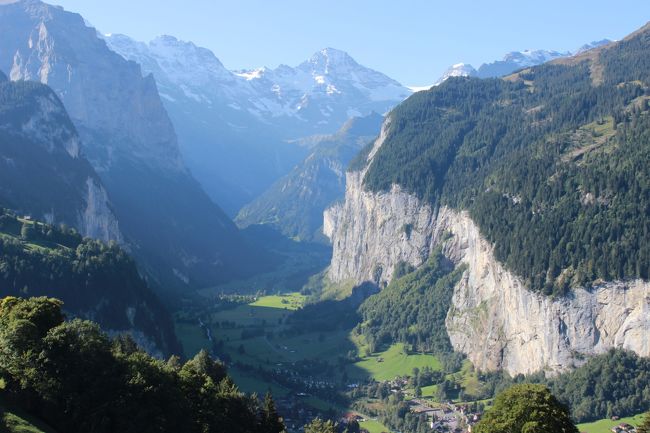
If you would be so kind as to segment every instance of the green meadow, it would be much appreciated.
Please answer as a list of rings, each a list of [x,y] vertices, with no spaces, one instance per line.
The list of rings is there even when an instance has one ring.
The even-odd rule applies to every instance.
[[[644,415],[640,414],[632,417],[621,418],[620,420],[614,421],[610,419],[605,419],[589,423],[584,423],[577,426],[580,432],[589,433],[611,433],[611,428],[618,425],[621,423],[627,423],[636,427],[642,422]]]
[[[366,357],[353,365],[349,372],[350,377],[355,377],[361,379],[369,376],[378,381],[384,381],[393,379],[398,376],[411,375],[414,368],[421,368],[427,367],[437,370],[441,370],[441,365],[439,361],[435,356],[428,354],[409,353],[404,345],[400,343],[390,346],[386,351],[375,353]]]

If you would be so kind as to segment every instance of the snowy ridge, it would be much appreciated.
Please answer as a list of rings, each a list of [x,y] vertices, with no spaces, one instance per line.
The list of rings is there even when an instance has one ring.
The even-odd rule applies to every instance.
[[[505,55],[502,61],[505,62],[511,62],[516,64],[521,67],[528,67],[542,64],[555,59],[572,55],[570,52],[561,52],[545,50],[523,50],[525,51],[511,52]]]
[[[434,85],[438,85],[452,77],[459,77],[474,76],[477,74],[477,70],[469,64],[462,63],[458,63],[448,68]]]
[[[226,111],[242,111],[266,124],[276,124],[278,118],[288,118],[298,123],[301,135],[307,122],[313,130],[308,132],[330,132],[351,115],[367,114],[373,111],[386,112],[411,94],[410,90],[394,80],[381,73],[360,65],[346,52],[331,48],[321,50],[296,67],[281,65],[273,70],[265,67],[241,71],[229,71],[210,50],[177,39],[171,36],[161,36],[148,43],[138,42],[124,35],[103,35],[110,48],[127,59],[139,63],[145,73],[152,73],[159,85],[161,93],[167,101],[176,102],[180,98],[215,107],[220,107]]]
[[[433,85],[425,86],[417,86],[409,87],[413,92],[427,90],[431,87],[441,84],[449,78],[454,77],[471,77],[488,78],[504,76],[517,70],[542,64],[559,58],[570,57],[612,42],[607,39],[599,40],[584,45],[572,52],[568,51],[564,52],[549,50],[533,50],[513,51],[508,53],[500,60],[489,63],[485,63],[476,70],[471,64],[461,63],[455,64],[448,68],[438,80]]]

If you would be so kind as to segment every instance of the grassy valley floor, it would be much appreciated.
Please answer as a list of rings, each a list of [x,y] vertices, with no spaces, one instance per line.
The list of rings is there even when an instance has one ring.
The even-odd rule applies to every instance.
[[[428,367],[434,370],[441,370],[440,360],[430,354],[409,353],[404,344],[395,344],[378,353],[369,353],[362,339],[347,330],[339,330],[323,332],[309,331],[297,333],[287,320],[291,313],[304,305],[308,298],[298,292],[243,298],[237,304],[212,309],[208,308],[191,311],[182,310],[176,313],[176,332],[183,346],[184,355],[189,358],[202,349],[211,351],[227,362],[231,376],[243,391],[263,394],[270,390],[279,401],[299,398],[301,403],[323,413],[342,413],[352,410],[344,403],[328,397],[338,393],[330,390],[340,390],[351,384],[373,380],[381,382],[412,374],[414,368]],[[388,428],[372,417],[360,414],[365,420],[360,424],[371,433],[388,432]],[[436,388],[423,388],[424,397]],[[358,359],[352,363],[346,357],[352,354]]]
[[[610,419],[605,419],[594,422],[588,423],[579,424],[578,428],[580,432],[589,433],[611,433],[613,427],[617,426],[622,423],[626,423],[636,427],[642,423],[644,416],[643,414],[640,414],[632,417],[621,418],[620,420],[613,421]]]

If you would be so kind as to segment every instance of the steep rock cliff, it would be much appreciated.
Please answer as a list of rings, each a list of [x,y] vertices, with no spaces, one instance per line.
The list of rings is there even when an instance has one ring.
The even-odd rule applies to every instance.
[[[62,104],[52,90],[42,84],[4,81],[0,83],[0,204],[53,224],[66,224],[77,228],[82,235],[104,240],[122,241],[122,236],[107,193],[99,177],[85,158],[80,154],[80,139]]]
[[[447,330],[454,349],[466,354],[476,367],[485,370],[503,369],[512,374],[546,371],[552,374],[580,364],[585,356],[601,353],[612,347],[625,348],[650,357],[650,343],[647,338],[650,327],[650,284],[639,281],[603,283],[589,290],[574,288],[569,296],[555,299],[530,292],[518,277],[507,270],[495,259],[492,246],[481,235],[478,228],[467,213],[444,207],[437,210],[395,185],[387,192],[368,192],[363,186],[364,170],[347,173],[346,200],[328,209],[324,216],[324,232],[332,241],[334,252],[328,274],[329,280],[340,283],[372,281],[382,286],[391,280],[395,266],[400,262],[407,262],[414,266],[422,265],[435,246],[442,244],[444,254],[456,264],[466,264],[467,268],[454,290],[452,302],[446,321]],[[369,163],[386,138],[390,125],[390,119],[385,125],[368,158]]]
[[[250,250],[233,223],[218,206],[214,204],[185,167],[180,152],[174,128],[161,101],[153,75],[143,76],[140,66],[111,51],[93,28],[86,25],[81,16],[36,0],[22,0],[17,2],[0,6],[0,67],[15,81],[29,80],[41,82],[51,87],[63,103],[81,139],[82,151],[97,172],[110,197],[124,237],[141,266],[162,285],[178,290],[211,285],[246,273],[257,264],[251,264]],[[85,191],[91,209],[104,209],[93,201],[104,194],[90,186]],[[80,227],[96,224],[93,216],[83,211],[78,221]]]

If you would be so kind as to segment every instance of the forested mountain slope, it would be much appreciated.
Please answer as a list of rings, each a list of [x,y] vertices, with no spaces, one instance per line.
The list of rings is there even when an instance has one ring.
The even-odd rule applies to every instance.
[[[73,317],[79,317],[96,321],[109,333],[130,333],[146,350],[160,355],[179,352],[179,346],[175,336],[171,317],[140,275],[132,259],[116,244],[107,245],[99,241],[83,238],[72,229],[61,229],[34,221],[19,219],[7,211],[0,209],[0,293],[4,296],[50,296],[62,299],[64,311]]]
[[[276,181],[270,188],[240,211],[236,220],[239,225],[244,227],[254,224],[263,224],[272,226],[289,237],[305,241],[323,240],[321,229],[323,211],[335,201],[343,198],[345,190],[345,170],[349,163],[360,150],[378,134],[383,119],[381,115],[373,113],[365,117],[355,117],[346,122],[336,134],[310,137],[299,141],[301,147],[310,148],[308,156],[293,168],[290,173]]]
[[[394,183],[435,206],[445,205],[468,210],[488,240],[494,244],[496,257],[525,279],[531,290],[562,294],[572,285],[582,285],[601,279],[649,278],[650,248],[646,241],[650,220],[650,173],[647,162],[650,155],[650,117],[648,101],[650,93],[650,29],[645,29],[610,48],[598,49],[573,58],[525,70],[504,80],[452,79],[439,87],[412,97],[392,112],[389,135],[375,156],[364,179],[364,185],[371,191],[387,191]]]
[[[280,433],[285,429],[269,395],[261,405],[257,398],[241,393],[228,376],[224,364],[211,359],[204,350],[184,364],[175,356],[166,362],[147,355],[131,339],[123,337],[111,339],[93,322],[77,320],[65,321],[60,300],[49,298],[22,299],[7,297],[0,300],[0,383],[0,431],[7,427],[2,416],[3,401],[11,409],[15,407],[42,420],[59,432],[73,433],[152,432],[203,432]]]
[[[504,79],[452,78],[427,92],[416,93],[388,115],[379,139],[360,154],[347,175],[346,200],[327,210],[323,227],[335,246],[328,277],[334,283],[361,283],[369,280],[383,287],[393,278],[401,262],[420,267],[438,247],[455,266],[466,265],[462,275],[449,289],[453,292],[444,322],[453,349],[465,353],[479,369],[507,369],[510,373],[558,372],[581,364],[586,357],[620,346],[650,356],[647,340],[650,249],[648,241],[650,198],[650,121],[649,98],[650,30],[647,26],[622,41],[522,71]],[[419,312],[409,298],[396,318],[411,317]],[[392,332],[391,323],[379,322],[384,330]]]

